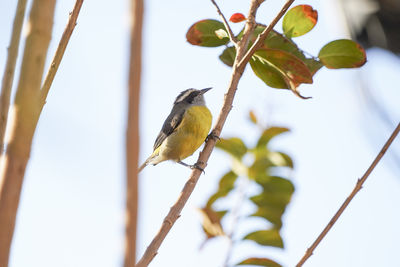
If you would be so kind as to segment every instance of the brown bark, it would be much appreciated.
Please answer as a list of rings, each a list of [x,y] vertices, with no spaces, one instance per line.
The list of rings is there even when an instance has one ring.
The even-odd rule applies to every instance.
[[[40,112],[39,100],[41,83],[48,46],[50,41],[54,14],[55,0],[34,0],[32,4],[29,20],[30,29],[26,40],[20,75],[14,104],[15,112],[15,117],[11,131],[11,139],[5,157],[2,158],[2,167],[0,191],[0,266],[4,267],[8,266],[8,262],[11,243],[15,225],[16,217],[25,170],[30,155],[32,140],[39,116]]]
[[[130,267],[134,266],[136,259],[136,243],[137,223],[138,201],[138,166],[139,144],[139,105],[141,74],[142,52],[142,36],[143,14],[143,0],[131,0],[131,13],[132,21],[131,30],[129,74],[129,84],[128,115],[126,139],[126,165],[127,171],[126,190],[126,221],[125,248],[124,267]]]

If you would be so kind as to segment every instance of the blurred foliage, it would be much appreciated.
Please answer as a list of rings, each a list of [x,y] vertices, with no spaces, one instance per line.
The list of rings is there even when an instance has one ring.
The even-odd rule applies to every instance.
[[[276,137],[290,130],[283,127],[271,127],[265,128],[261,124],[252,110],[249,114],[249,120],[261,130],[259,137],[252,147],[247,146],[239,137],[227,138],[222,138],[215,146],[230,155],[233,163],[231,169],[220,178],[218,187],[215,193],[210,196],[204,207],[200,209],[203,216],[202,226],[207,240],[220,236],[226,236],[233,240],[233,232],[228,233],[222,222],[225,216],[235,217],[238,209],[244,204],[256,207],[254,211],[240,218],[240,223],[236,220],[234,229],[248,223],[255,217],[265,220],[266,229],[257,229],[234,241],[236,243],[250,240],[262,246],[284,248],[284,243],[280,233],[283,224],[282,217],[287,206],[290,202],[294,189],[293,183],[284,177],[274,175],[284,169],[289,170],[293,168],[293,162],[289,155],[279,151],[275,151],[270,148],[270,142]],[[277,267],[282,266],[273,260],[266,258],[256,258],[252,257],[244,260],[236,265],[251,265]],[[227,209],[221,210],[216,209],[216,203],[231,194],[242,195],[243,201],[236,205],[229,203]],[[243,189],[243,183],[238,182],[239,179],[245,180],[247,186]],[[254,187],[259,189],[254,193]]]
[[[273,88],[282,89],[289,89],[298,96],[302,98],[308,98],[301,96],[297,88],[303,83],[308,84],[313,83],[313,75],[323,66],[331,69],[350,68],[354,68],[362,66],[366,61],[366,55],[364,49],[358,44],[350,40],[336,40],[329,43],[322,48],[317,57],[307,57],[303,51],[295,43],[292,38],[304,35],[313,29],[317,23],[318,17],[318,12],[308,5],[299,5],[290,9],[284,16],[282,26],[283,30],[283,34],[276,31],[272,30],[264,41],[263,45],[255,52],[250,60],[250,64],[253,71],[265,84]],[[195,23],[191,26],[186,35],[187,41],[193,45],[211,47],[226,46],[219,58],[225,64],[232,67],[236,54],[236,48],[231,44],[227,31],[223,23],[212,19],[206,19]],[[255,29],[249,45],[253,43],[259,35],[266,27],[260,24]],[[237,23],[245,20],[244,14],[236,13],[231,16],[231,21]],[[237,40],[241,40],[243,33],[243,28],[240,33],[236,35]]]

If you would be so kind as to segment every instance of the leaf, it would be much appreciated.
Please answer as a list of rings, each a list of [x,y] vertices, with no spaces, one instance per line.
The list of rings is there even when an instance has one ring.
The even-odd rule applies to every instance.
[[[242,21],[246,20],[246,17],[241,13],[235,13],[230,17],[229,21],[233,22],[234,23],[242,22]]]
[[[282,26],[284,34],[289,38],[296,37],[303,35],[312,30],[316,24],[318,19],[318,12],[309,5],[299,5],[290,9],[285,15],[283,19]]]
[[[249,112],[249,117],[252,123],[253,122],[255,124],[259,123],[258,122],[257,118],[255,114],[251,109]]]
[[[270,127],[263,131],[263,132],[258,141],[256,146],[257,148],[264,147],[268,144],[271,139],[281,134],[289,131],[289,129],[284,127]]]
[[[274,267],[281,267],[283,266],[274,261],[270,259],[266,258],[258,258],[252,257],[254,258],[249,258],[237,264],[238,265],[253,265],[257,266]]]
[[[219,57],[222,62],[231,67],[232,67],[236,56],[236,51],[235,47],[227,47]]]
[[[259,154],[256,154],[256,157],[253,163],[248,169],[248,177],[254,180],[258,177],[260,176],[264,176],[266,174],[268,167],[269,169],[272,165],[272,164],[268,157],[264,156],[259,156]],[[265,147],[265,152],[267,152],[267,150]]]
[[[219,213],[208,207],[204,207],[206,208],[199,209],[202,215],[203,219],[203,221],[202,226],[204,231],[207,236],[207,239],[213,238],[213,237],[225,235],[221,224],[221,220],[223,216],[225,213]]]
[[[265,246],[269,246],[283,248],[283,241],[278,230],[274,229],[269,229],[271,230],[263,230],[257,231],[250,233],[243,238],[246,240],[250,240],[254,241],[259,244]]]
[[[212,195],[209,199],[206,205],[206,207],[211,207],[212,204],[219,198],[227,196],[229,193],[234,187],[234,185],[238,176],[232,171],[231,171],[227,173],[220,179],[219,184],[219,186],[217,192]]]
[[[318,56],[321,61],[326,67],[331,69],[348,68],[354,68],[359,67],[365,64],[366,60],[366,54],[364,49],[357,43],[351,40],[343,39],[333,41],[324,46],[320,51]]]
[[[309,70],[312,75],[313,75],[324,65],[315,58],[307,58],[304,54],[292,40],[277,32],[272,30],[269,34],[265,40],[263,46],[260,48],[267,48],[286,51],[287,52],[298,58],[305,63]],[[234,58],[236,54],[235,47],[229,48],[229,54],[226,48],[220,58],[225,64],[231,67],[233,66]],[[255,29],[252,36],[250,44],[255,41],[257,37],[266,27],[258,25]],[[243,35],[243,29],[237,37],[240,41]]]
[[[210,19],[205,19],[207,20],[202,20],[195,23],[190,27],[186,35],[187,40],[190,44],[195,45],[207,47],[215,47],[227,44],[229,42],[229,38],[226,37],[221,39],[220,40],[219,36],[215,33],[221,29],[226,30],[222,22],[216,20]]]
[[[274,166],[279,167],[288,167],[293,168],[293,162],[290,156],[282,152],[279,152],[273,151],[268,153],[268,157],[270,161]]]
[[[216,147],[223,150],[227,152],[231,155],[239,160],[240,160],[247,151],[248,150],[246,146],[243,141],[239,138],[233,137],[235,138],[224,139],[223,137],[218,143],[217,141]]]
[[[274,224],[274,228],[279,229],[282,227],[282,216],[288,204],[289,204],[294,191],[293,183],[286,179],[280,177],[264,175],[262,176],[260,175],[254,180],[263,187],[263,191],[260,194],[250,197],[250,199],[257,207],[257,211],[250,216],[255,216],[264,218],[273,224]]]
[[[270,49],[264,49],[256,52],[250,60],[250,64],[255,74],[266,84],[271,87],[281,89],[290,89],[295,92],[297,88],[302,83],[311,83],[313,82],[311,73],[307,66],[301,60],[289,53],[282,50]]]

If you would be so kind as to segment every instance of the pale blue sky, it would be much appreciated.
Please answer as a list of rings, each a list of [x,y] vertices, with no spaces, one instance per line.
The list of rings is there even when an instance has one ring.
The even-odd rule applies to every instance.
[[[97,1],[84,1],[77,25],[50,93],[35,136],[32,157],[27,170],[17,222],[10,267],[88,267],[116,267],[122,265],[124,218],[124,142],[126,110],[129,10],[128,1]],[[249,143],[258,134],[246,118],[250,108],[262,119],[272,124],[291,128],[292,132],[276,140],[273,146],[292,155],[296,166],[293,176],[296,192],[286,213],[282,232],[286,246],[285,250],[265,249],[248,242],[235,249],[232,261],[237,262],[247,256],[262,256],[274,258],[286,266],[294,266],[333,215],[372,161],[389,134],[363,103],[358,81],[359,76],[366,77],[377,96],[391,111],[393,120],[400,118],[398,106],[400,61],[386,52],[375,50],[369,53],[368,63],[360,70],[321,70],[316,74],[313,85],[301,86],[301,93],[314,99],[303,101],[287,91],[268,88],[248,68],[240,83],[233,108],[222,133],[223,137],[240,136]],[[143,82],[141,100],[141,159],[145,159],[151,151],[154,140],[178,92],[190,87],[199,88],[214,87],[205,97],[215,119],[218,115],[231,71],[217,59],[223,48],[199,48],[186,43],[185,34],[191,23],[204,18],[218,18],[211,1],[162,1],[150,0],[145,3]],[[385,157],[353,202],[305,266],[314,267],[353,266],[399,266],[400,218],[398,204],[400,200],[400,176]],[[228,242],[222,239],[209,242],[202,250],[198,249],[204,238],[200,225],[200,216],[196,210],[215,189],[218,179],[228,168],[230,161],[222,152],[214,151],[206,171],[179,219],[161,247],[151,267],[222,266]],[[138,252],[140,256],[160,226],[163,219],[176,199],[189,174],[189,170],[172,162],[144,169],[140,177],[140,210]],[[336,0],[322,1],[295,1],[295,4],[309,3],[319,11],[319,23],[310,33],[295,40],[303,49],[315,55],[324,44],[332,40],[347,37]],[[16,1],[1,1],[0,6],[0,73],[4,73],[4,63]],[[74,1],[58,1],[49,61],[63,30]],[[267,24],[285,1],[266,1],[259,12],[258,21]],[[221,8],[228,16],[235,12],[247,13],[249,1],[221,1]],[[393,143],[399,151],[400,141]],[[187,162],[195,162],[196,154]]]

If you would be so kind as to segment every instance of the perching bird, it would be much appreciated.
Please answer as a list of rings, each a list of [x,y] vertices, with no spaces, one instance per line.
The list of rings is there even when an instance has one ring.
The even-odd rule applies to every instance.
[[[172,160],[188,167],[194,167],[199,168],[195,165],[189,165],[181,161],[193,154],[201,145],[207,137],[211,127],[212,117],[211,113],[205,104],[204,94],[212,88],[207,88],[200,90],[190,88],[181,92],[177,97],[173,105],[171,112],[165,121],[160,132],[157,137],[154,144],[153,152],[139,168],[138,173],[145,167],[150,164],[155,165],[163,161]]]

